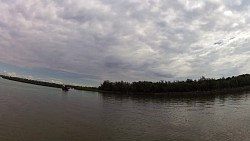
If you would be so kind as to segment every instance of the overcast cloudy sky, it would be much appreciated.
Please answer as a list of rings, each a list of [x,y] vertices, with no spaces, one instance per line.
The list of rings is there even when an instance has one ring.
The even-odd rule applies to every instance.
[[[196,79],[202,76],[218,78],[246,73],[250,73],[250,0],[0,0],[0,73],[5,74],[24,76],[37,79],[49,79],[55,81],[72,82],[90,85],[99,85],[101,81],[107,79],[112,81],[121,80],[129,81],[148,80],[152,81],[163,80],[182,80],[188,78]]]

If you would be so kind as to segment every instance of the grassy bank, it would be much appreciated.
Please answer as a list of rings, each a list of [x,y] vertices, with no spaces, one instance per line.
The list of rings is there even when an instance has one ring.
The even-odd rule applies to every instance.
[[[40,81],[36,80],[32,80],[24,78],[14,77],[2,75],[0,75],[0,77],[3,77],[1,78],[14,81],[21,82],[31,84],[43,86],[58,88],[62,88],[62,86],[64,85],[55,83]],[[69,86],[71,88],[78,90],[93,91],[97,91],[99,90],[95,87],[88,87],[80,86],[70,85],[66,85]]]

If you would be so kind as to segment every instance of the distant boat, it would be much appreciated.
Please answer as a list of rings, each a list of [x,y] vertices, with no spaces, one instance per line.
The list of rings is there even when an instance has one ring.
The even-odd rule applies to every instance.
[[[63,91],[67,91],[71,88],[69,86],[65,85],[63,85],[62,88]]]

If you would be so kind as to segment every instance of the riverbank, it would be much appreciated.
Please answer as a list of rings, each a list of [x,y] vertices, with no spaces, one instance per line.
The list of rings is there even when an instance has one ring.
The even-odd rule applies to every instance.
[[[242,74],[244,75],[235,76],[224,78],[225,77],[217,79],[201,77],[200,79],[196,80],[188,79],[184,81],[164,81],[152,82],[148,81],[126,82],[122,81],[112,82],[107,80],[102,83],[98,89],[105,91],[127,93],[135,93],[152,94],[152,93],[156,94],[160,93],[161,94],[182,93],[186,94],[187,93],[198,93],[202,92],[202,93],[218,91],[233,90],[237,90],[246,87],[250,86],[250,75],[248,74]]]
[[[98,87],[89,87],[70,85],[66,85],[72,88],[78,90],[100,92],[104,94],[127,95],[136,95],[147,96],[151,95],[156,96],[198,96],[215,95],[230,94],[248,91],[250,91],[250,84],[247,83],[250,82],[250,77],[247,73],[246,75],[241,75],[236,77],[214,80],[216,79],[205,79],[196,81],[196,80],[188,81],[166,82],[160,81],[162,82],[155,82],[157,83],[142,81],[130,83],[121,81],[122,82],[113,82],[105,81]],[[30,80],[30,79],[0,75],[1,78],[14,81],[42,86],[58,88],[62,88],[64,84],[60,84],[35,80]],[[170,86],[175,88],[177,90],[175,91],[164,91],[161,89],[166,89],[170,87]],[[199,86],[201,83],[202,89],[191,89]],[[154,91],[144,91],[143,87],[147,90],[151,90],[150,89],[154,88]],[[216,87],[217,86],[223,86],[225,87]],[[166,88],[163,86],[167,84]],[[155,89],[156,85],[158,89]],[[205,89],[209,87],[211,89]],[[226,83],[228,85],[223,85]],[[104,89],[108,87],[109,89]],[[138,87],[140,88],[138,91]]]
[[[24,78],[14,77],[10,76],[0,75],[1,78],[14,81],[25,83],[36,85],[44,86],[48,87],[61,88],[63,87],[63,84],[60,84],[48,82],[41,81],[28,79]],[[69,87],[77,90],[92,91],[97,91],[99,90],[95,87],[88,87],[80,86],[70,85],[66,85]]]

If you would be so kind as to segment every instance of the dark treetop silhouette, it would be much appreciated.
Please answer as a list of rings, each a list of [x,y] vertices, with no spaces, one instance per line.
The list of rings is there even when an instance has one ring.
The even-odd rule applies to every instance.
[[[79,90],[98,91],[105,92],[109,92],[132,93],[157,93],[180,92],[194,92],[201,91],[199,92],[209,91],[229,89],[235,88],[239,88],[243,87],[250,86],[250,75],[248,74],[244,74],[242,75],[225,78],[224,77],[219,79],[208,78],[202,77],[198,80],[186,79],[188,80],[182,81],[174,81],[172,82],[168,81],[164,81],[152,82],[146,81],[130,82],[132,83],[122,81],[114,82],[112,82],[108,80],[104,81],[98,88],[96,87],[89,87],[81,86],[67,85],[68,87],[73,88]],[[15,77],[0,75],[2,78],[21,82],[33,84],[38,85],[47,86],[51,87],[62,88],[63,85],[49,82],[46,82]]]
[[[165,81],[153,82],[145,81],[133,82],[131,83],[122,81],[116,82],[111,82],[107,80],[103,82],[99,88],[99,89],[104,91],[123,92],[127,93],[130,92],[134,92],[151,93],[155,93],[176,92],[184,92],[205,91],[209,91],[226,89],[237,88],[241,87],[250,86],[250,75],[248,74],[244,74],[242,75],[225,78],[224,77],[219,79],[208,78],[202,77],[198,80],[187,79],[186,81],[173,81],[175,82]]]

